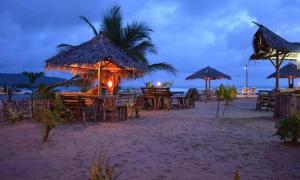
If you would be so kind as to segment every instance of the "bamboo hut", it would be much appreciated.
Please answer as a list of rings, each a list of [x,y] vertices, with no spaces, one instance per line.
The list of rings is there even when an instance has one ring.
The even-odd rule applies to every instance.
[[[279,91],[279,84],[280,72],[279,70],[284,60],[296,60],[300,58],[300,43],[290,42],[284,39],[264,26],[260,24],[254,22],[259,28],[254,35],[252,44],[254,52],[253,53],[250,57],[250,60],[268,60],[272,63],[276,70],[276,84],[275,89]]]
[[[57,70],[70,72],[74,74],[78,74],[89,71],[96,72],[97,76],[98,84],[98,95],[102,94],[101,93],[101,85],[103,81],[108,82],[109,79],[116,85],[121,78],[130,78],[140,76],[144,74],[148,70],[146,65],[135,60],[130,57],[122,50],[116,46],[101,33],[88,41],[81,44],[77,46],[73,46],[68,50],[59,52],[58,54],[46,60],[46,70]]]
[[[209,66],[208,66],[204,68],[187,77],[186,80],[200,79],[204,79],[205,81],[205,85],[206,95],[208,95],[207,91],[208,92],[210,92],[210,88],[211,80],[223,79],[227,79],[231,80],[231,77],[221,72],[216,70],[217,69],[212,68]]]
[[[288,87],[293,87],[290,85],[294,85],[294,80],[295,78],[299,78],[300,76],[300,70],[298,70],[296,65],[292,63],[290,63],[282,67],[279,71],[279,76],[280,78],[284,78],[288,79]],[[275,78],[276,76],[276,72],[273,73],[266,78]]]

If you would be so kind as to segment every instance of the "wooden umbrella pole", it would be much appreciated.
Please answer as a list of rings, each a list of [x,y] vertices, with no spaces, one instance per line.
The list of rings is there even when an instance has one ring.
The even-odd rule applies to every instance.
[[[291,84],[290,80],[291,81],[290,77],[288,77],[288,88],[289,88]]]
[[[208,79],[208,93],[210,97],[210,91],[211,83],[211,79]]]
[[[205,102],[207,102],[208,95],[207,88],[208,90],[207,85],[207,79],[205,77],[205,88],[206,98]]]
[[[275,88],[277,92],[279,89],[279,75],[280,77],[279,70],[279,56],[277,52],[275,65],[276,71],[276,85]]]

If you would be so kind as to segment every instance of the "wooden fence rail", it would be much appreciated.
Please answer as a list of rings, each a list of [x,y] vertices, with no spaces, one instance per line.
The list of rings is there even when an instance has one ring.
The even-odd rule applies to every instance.
[[[49,109],[50,107],[50,100],[48,99],[40,99],[36,100],[17,100],[9,102],[7,101],[0,101],[0,121],[4,121],[7,117],[7,113],[10,108],[14,110],[21,111],[27,114],[32,116],[32,108],[35,109]]]

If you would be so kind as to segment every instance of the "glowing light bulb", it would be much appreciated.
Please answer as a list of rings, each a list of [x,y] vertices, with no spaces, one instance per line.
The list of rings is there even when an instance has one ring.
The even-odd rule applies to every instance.
[[[157,82],[157,86],[160,87],[161,86],[161,82]]]
[[[112,81],[108,81],[108,86],[110,89],[113,85],[113,82]]]

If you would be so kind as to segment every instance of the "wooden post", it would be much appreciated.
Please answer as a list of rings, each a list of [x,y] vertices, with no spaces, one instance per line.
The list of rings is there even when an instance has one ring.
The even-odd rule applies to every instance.
[[[101,68],[102,63],[100,63],[102,62],[98,63],[98,95],[101,95],[101,77],[102,79],[101,75],[102,67]]]
[[[208,85],[207,78],[205,78],[205,89],[206,97],[205,102],[207,102],[208,94],[208,90],[207,92],[208,86],[207,88]]]
[[[278,91],[279,89],[279,76],[280,78],[279,70],[280,66],[279,59],[279,55],[280,54],[276,53],[276,60],[275,64],[276,74],[276,83],[275,90]]]

